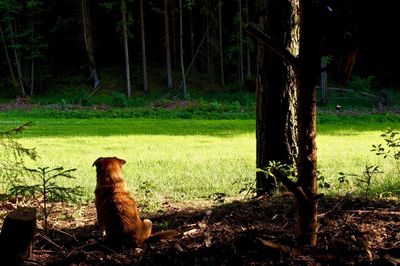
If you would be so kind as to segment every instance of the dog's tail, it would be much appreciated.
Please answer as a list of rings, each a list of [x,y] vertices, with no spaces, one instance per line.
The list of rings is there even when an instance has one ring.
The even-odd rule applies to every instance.
[[[158,241],[162,239],[169,239],[176,238],[180,236],[181,236],[181,232],[174,230],[167,230],[159,232],[158,232],[152,235],[143,242],[146,243],[153,243]]]

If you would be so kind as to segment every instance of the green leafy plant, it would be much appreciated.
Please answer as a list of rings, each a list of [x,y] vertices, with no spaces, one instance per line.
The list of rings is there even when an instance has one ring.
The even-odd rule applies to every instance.
[[[35,160],[39,156],[34,148],[27,148],[17,141],[16,136],[24,131],[28,126],[32,125],[32,122],[28,122],[14,129],[4,132],[0,132],[0,177],[5,185],[9,185],[17,180],[25,171],[24,165],[26,159]]]
[[[248,179],[239,178],[233,182],[233,185],[240,184],[241,186],[239,192],[241,194],[245,193],[244,198],[245,199],[246,199],[251,195],[255,195],[256,193],[256,184],[254,180],[255,179],[246,178]]]
[[[349,89],[352,89],[356,91],[363,91],[367,90],[367,91],[372,89],[373,85],[374,76],[369,76],[365,78],[364,78],[357,76],[353,76],[352,80],[347,85]]]
[[[227,195],[226,194],[226,193],[219,192],[215,192],[210,195],[210,198],[214,198],[213,199],[215,205],[219,205],[224,203]]]
[[[82,195],[82,188],[78,186],[70,188],[58,185],[56,182],[61,177],[69,179],[76,179],[72,174],[77,169],[68,169],[66,170],[62,167],[50,169],[49,167],[38,167],[37,169],[25,168],[26,172],[30,174],[33,178],[33,180],[38,182],[31,185],[29,184],[13,184],[10,190],[12,194],[27,196],[31,196],[39,202],[42,206],[42,213],[44,220],[44,228],[46,232],[48,228],[48,219],[50,212],[51,214],[52,206],[48,203],[59,201],[73,201]]]
[[[326,177],[319,171],[317,171],[317,175],[318,187],[320,189],[330,189],[331,187],[330,182],[329,184],[326,180]]]
[[[374,152],[378,156],[383,156],[384,159],[388,158],[388,156],[391,156],[395,163],[397,172],[400,176],[400,137],[399,132],[395,131],[391,129],[387,129],[384,133],[381,134],[381,136],[384,140],[386,145],[386,148],[385,146],[381,144],[377,145],[372,145],[372,147],[371,151]]]
[[[149,181],[145,180],[139,184],[138,191],[141,195],[143,195],[139,202],[143,208],[153,209],[157,209],[158,208],[157,203],[153,200],[154,198],[154,191],[156,190],[156,186]]]
[[[357,178],[357,180],[360,184],[365,186],[364,191],[365,189],[365,200],[368,201],[371,184],[372,178],[377,174],[382,173],[379,168],[378,166],[372,166],[366,165],[362,175],[361,177]]]
[[[339,171],[338,182],[339,182],[337,188],[337,194],[340,195],[341,190],[344,186],[348,186],[349,184],[349,178],[352,177],[356,177],[357,175],[352,173],[346,174],[348,173],[340,172]]]
[[[129,106],[128,97],[124,94],[123,93],[114,91],[112,94],[111,103],[112,106],[117,107],[127,107]]]
[[[280,171],[289,178],[293,181],[296,181],[296,177],[297,175],[295,166],[293,165],[284,164],[279,162],[274,161],[270,161],[268,166],[267,167],[263,169],[259,169],[259,171],[263,172],[268,175],[272,175],[273,176],[271,171],[274,169],[276,169]]]

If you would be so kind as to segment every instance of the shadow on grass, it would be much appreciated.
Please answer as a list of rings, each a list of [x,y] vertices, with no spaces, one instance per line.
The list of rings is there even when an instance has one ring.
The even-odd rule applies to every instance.
[[[117,249],[108,247],[99,241],[100,234],[93,224],[73,229],[64,228],[65,233],[51,232],[53,241],[62,244],[58,249],[44,241],[35,244],[34,261],[47,249],[48,255],[43,262],[47,265],[317,265],[348,265],[383,265],[381,257],[383,250],[393,245],[400,232],[400,206],[391,201],[364,202],[357,199],[341,198],[322,199],[319,208],[320,218],[319,240],[317,249],[298,248],[295,244],[293,202],[291,198],[279,197],[275,198],[260,198],[255,200],[225,204],[208,209],[183,209],[170,211],[160,215],[150,217],[155,225],[155,231],[160,230],[160,227],[182,231],[182,236],[175,239],[146,244],[142,249]],[[260,239],[267,240],[288,247],[291,252],[287,253],[266,246]]]
[[[253,133],[255,129],[255,120],[196,120],[174,119],[130,119],[116,118],[114,119],[63,119],[59,120],[53,119],[42,119],[33,121],[33,125],[24,131],[23,137],[72,137],[79,136],[83,137],[90,136],[117,136],[140,135],[167,135],[176,136],[203,135],[221,137],[230,137],[243,134]],[[5,131],[19,126],[21,122],[10,122],[2,121],[0,124],[0,131]]]

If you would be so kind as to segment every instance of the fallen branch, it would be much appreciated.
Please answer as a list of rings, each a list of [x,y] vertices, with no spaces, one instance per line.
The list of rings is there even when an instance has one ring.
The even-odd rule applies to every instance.
[[[369,213],[384,215],[399,215],[400,217],[400,212],[396,211],[391,211],[381,210],[383,211],[377,210],[344,210],[345,212],[352,213],[360,214]]]
[[[48,237],[44,235],[40,234],[37,235],[41,237],[42,237],[42,238],[59,249],[62,250],[63,248],[59,245],[57,244]]]
[[[290,247],[276,243],[275,243],[271,241],[265,240],[257,237],[256,239],[260,241],[263,245],[265,247],[273,251],[277,251],[280,252],[281,256],[283,254],[288,255],[292,252],[291,251]]]

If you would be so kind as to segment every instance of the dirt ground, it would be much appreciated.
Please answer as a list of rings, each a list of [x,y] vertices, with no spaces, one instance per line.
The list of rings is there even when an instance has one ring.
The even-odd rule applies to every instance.
[[[164,213],[158,214],[141,215],[154,221],[154,232],[167,229],[174,229],[183,233],[178,237],[168,240],[159,240],[135,249],[110,247],[102,241],[100,232],[95,225],[95,209],[93,204],[81,205],[57,205],[50,218],[51,229],[46,235],[41,228],[41,220],[38,220],[38,228],[35,238],[33,255],[24,265],[200,265],[397,265],[400,261],[400,207],[398,202],[387,200],[372,201],[366,202],[360,199],[348,198],[321,199],[319,205],[319,223],[318,246],[314,249],[297,247],[294,234],[295,218],[292,198],[283,196],[272,198],[265,197],[244,201],[237,201],[216,206],[193,208],[180,207],[172,204],[166,204]],[[1,219],[14,207],[15,203],[4,201],[0,207]]]

